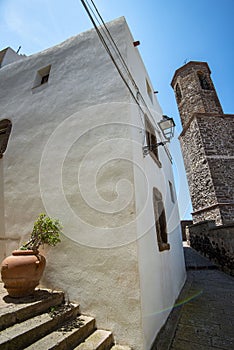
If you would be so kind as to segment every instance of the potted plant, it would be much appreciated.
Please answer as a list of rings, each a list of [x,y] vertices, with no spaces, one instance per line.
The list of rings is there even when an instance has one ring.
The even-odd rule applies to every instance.
[[[1,270],[2,281],[4,282],[4,286],[7,290],[9,295],[12,297],[23,297],[32,294],[36,286],[38,285],[46,264],[46,260],[44,256],[39,253],[39,247],[46,244],[50,246],[54,246],[60,242],[60,234],[62,227],[60,223],[57,219],[53,219],[44,214],[40,214],[34,224],[29,241],[23,244],[19,249],[12,252],[12,255],[4,259],[2,263]]]

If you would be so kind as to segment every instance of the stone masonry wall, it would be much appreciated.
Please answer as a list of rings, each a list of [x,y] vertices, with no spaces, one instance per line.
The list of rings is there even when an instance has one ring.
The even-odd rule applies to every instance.
[[[205,113],[206,114],[196,114],[196,118],[198,122],[198,125],[203,142],[204,148],[206,155],[211,157],[214,155],[218,155],[224,157],[230,157],[234,155],[234,150],[233,146],[234,142],[234,132],[233,134],[234,126],[234,115],[229,115],[225,114],[217,115]]]
[[[172,87],[175,89],[176,84],[178,84],[181,92],[181,101],[179,101],[177,95],[176,98],[183,128],[185,127],[194,113],[205,113],[222,114],[223,112],[222,108],[217,95],[212,81],[210,77],[210,72],[209,68],[207,64],[203,62],[190,62],[178,70],[177,70],[172,81]],[[210,89],[202,89],[198,77],[197,72],[202,72],[206,78],[206,79],[209,84]]]
[[[197,122],[196,118],[194,118],[186,132],[181,134],[180,140],[186,171],[189,187],[193,210],[196,211],[209,206],[216,204],[216,198],[215,191],[211,177],[210,170],[208,166],[206,156],[204,151],[203,144]]]
[[[210,220],[200,223],[189,226],[190,243],[192,247],[207,257],[216,264],[224,271],[234,276],[234,224],[225,225],[221,226],[215,226],[214,220]]]
[[[190,240],[192,246],[218,264],[226,271],[234,275],[233,259],[234,239],[234,146],[234,115],[228,115],[224,114],[211,78],[209,66],[206,62],[189,62],[175,72],[171,85],[174,89],[183,128],[180,138],[181,145],[193,208],[193,225],[189,227]]]
[[[226,223],[233,222],[234,218],[234,146],[234,115],[213,115],[206,114],[202,115],[196,115],[196,118],[198,125],[208,166],[210,171],[211,178],[214,188],[221,217],[221,222]]]
[[[233,148],[234,140],[234,115],[195,114],[190,122],[181,134],[180,139],[189,186],[194,213],[193,214],[194,224],[203,220],[215,219],[217,224],[228,223],[234,221],[234,179],[233,175],[234,171],[234,152]]]
[[[194,223],[209,219],[215,219],[218,225],[232,222],[234,219],[234,179],[233,175],[234,171],[234,115],[227,115],[223,114],[222,108],[210,75],[210,70],[207,62],[189,62],[176,71],[171,84],[175,92],[177,102],[183,128],[180,139],[188,181],[193,208],[193,217]]]
[[[222,218],[219,206],[217,205],[213,207],[202,208],[204,209],[192,213],[193,221],[194,224],[207,220],[215,220],[216,224],[218,225],[222,225]]]

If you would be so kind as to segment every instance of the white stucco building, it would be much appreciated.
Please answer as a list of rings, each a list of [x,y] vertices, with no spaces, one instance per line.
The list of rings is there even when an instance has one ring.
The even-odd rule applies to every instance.
[[[80,302],[82,312],[95,316],[99,327],[111,329],[119,343],[127,344],[138,350],[149,350],[158,332],[167,318],[185,280],[185,272],[181,236],[170,154],[166,147],[160,146],[144,157],[143,147],[164,140],[158,125],[163,113],[153,92],[153,88],[137,48],[133,44],[133,38],[123,17],[107,24],[129,70],[121,62],[121,57],[111,49],[115,61],[120,68],[121,76],[100,41],[94,29],[71,38],[52,48],[4,65],[0,70],[0,117],[1,143],[0,174],[1,260],[26,239],[38,214],[42,212],[60,220],[64,227],[62,241],[57,247],[45,250],[47,265],[42,286],[65,290],[69,299]]]

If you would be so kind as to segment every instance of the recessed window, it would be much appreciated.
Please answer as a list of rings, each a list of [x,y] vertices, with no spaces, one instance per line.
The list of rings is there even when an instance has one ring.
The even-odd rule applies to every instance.
[[[173,184],[169,181],[168,180],[170,193],[171,200],[174,204],[175,202],[175,194]]]
[[[166,216],[164,206],[162,199],[162,195],[160,191],[156,188],[153,188],[153,205],[154,209],[155,221],[156,232],[158,244],[159,251],[169,250],[170,249],[170,245],[168,242],[167,225],[166,220]]]
[[[152,124],[149,120],[147,116],[145,114],[145,129],[146,145],[147,145],[149,149],[149,153],[154,160],[156,161],[159,166],[161,166],[161,164],[159,160],[158,149],[157,142],[157,138],[155,132],[155,130]]]
[[[202,89],[207,90],[211,90],[211,88],[206,76],[205,75],[203,72],[199,71],[197,74],[199,79],[200,84]]]
[[[41,69],[37,72],[36,77],[34,82],[34,86],[33,86],[34,88],[44,84],[48,83],[51,67],[51,65],[50,65],[48,66],[47,66]]]
[[[147,79],[146,80],[146,85],[147,93],[152,103],[153,103],[153,95],[152,90],[149,83]]]
[[[48,83],[49,78],[49,74],[45,74],[47,75],[42,76],[41,83],[42,84],[46,83],[47,81]]]
[[[7,119],[4,119],[0,121],[0,158],[2,158],[4,153],[6,150],[10,134],[12,126],[12,125],[11,121]]]

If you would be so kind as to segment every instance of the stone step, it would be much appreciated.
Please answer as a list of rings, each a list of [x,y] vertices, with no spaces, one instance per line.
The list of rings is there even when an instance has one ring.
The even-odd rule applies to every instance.
[[[109,331],[99,330],[97,330],[89,336],[84,342],[77,346],[74,350],[109,350],[112,346],[114,343],[113,336],[111,332]]]
[[[4,302],[4,306],[0,308],[0,331],[17,323],[22,322],[34,316],[41,314],[46,311],[53,307],[55,307],[64,303],[64,293],[55,291],[43,290],[35,290],[34,294],[25,298],[13,298],[8,295],[3,296]]]
[[[0,350],[20,350],[24,349],[31,350],[50,350],[54,349],[61,350],[70,350],[74,349],[83,350],[131,350],[128,346],[114,345],[112,333],[108,331],[96,330],[95,319],[88,316],[80,315],[79,310],[79,306],[75,304],[64,304],[64,293],[42,289],[37,289],[32,296],[28,296],[24,298],[11,298],[3,287],[3,283],[0,283],[0,329],[1,333],[0,340]]]
[[[33,317],[22,322],[14,325],[5,329],[1,332],[0,345],[0,350],[21,350],[43,337],[60,327],[61,325],[69,320],[76,318],[79,313],[79,305],[73,304],[59,306],[50,313],[44,313],[40,315]]]
[[[128,346],[120,345],[113,345],[115,346],[111,347],[111,350],[130,350],[132,349]]]
[[[41,349],[46,350],[51,349],[49,350],[55,349],[57,350],[72,349],[79,344],[85,340],[95,329],[95,319],[91,317],[80,315],[80,316],[71,321],[67,322],[58,329],[47,335],[26,348],[28,350],[39,350]]]

